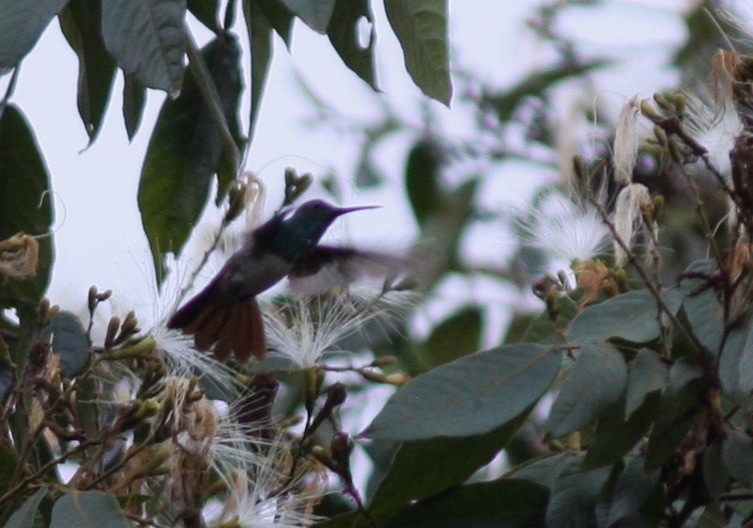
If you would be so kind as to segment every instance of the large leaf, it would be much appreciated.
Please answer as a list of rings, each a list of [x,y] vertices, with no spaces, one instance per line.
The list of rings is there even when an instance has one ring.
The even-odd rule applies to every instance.
[[[730,475],[740,484],[747,488],[753,488],[753,442],[748,434],[740,430],[732,429],[724,440],[722,448],[722,459]]]
[[[111,495],[100,491],[92,490],[83,492],[73,491],[62,496],[53,506],[50,528],[129,528],[129,524],[118,503],[117,499]]]
[[[251,92],[249,127],[249,141],[252,137],[258,115],[262,92],[267,76],[272,53],[272,26],[265,11],[257,0],[243,0],[243,10],[251,47],[250,57],[251,63]]]
[[[599,418],[603,411],[620,400],[624,393],[628,377],[627,366],[621,354],[612,346],[604,342],[589,342],[584,345],[565,384],[552,407],[547,423],[547,430],[555,437],[563,436],[592,424]]]
[[[691,332],[699,343],[713,356],[717,356],[720,350],[724,328],[723,309],[716,295],[714,288],[705,288],[707,281],[701,278],[685,278],[681,283],[681,288],[685,295],[683,302],[683,312],[688,322]],[[710,276],[715,272],[717,266],[713,260],[705,259],[693,262],[686,270],[686,274],[699,274]]]
[[[581,471],[580,467],[583,456],[577,456],[572,458],[559,474],[552,487],[551,494],[546,514],[546,522],[549,527],[583,527],[592,526],[595,515],[594,510],[596,502],[611,472],[612,467],[606,467],[590,471]]]
[[[375,34],[373,28],[374,17],[367,0],[337,0],[327,30],[328,36],[333,46],[346,65],[373,88],[377,90],[374,69],[374,50]],[[363,19],[371,25],[367,44],[363,46],[359,43],[358,27]]]
[[[411,506],[383,524],[387,527],[465,528],[470,527],[536,528],[543,527],[549,492],[546,487],[525,480],[501,479],[497,481],[464,486]]]
[[[621,521],[617,526],[630,526],[634,524],[625,523],[634,519],[639,523],[641,519],[639,510],[654,492],[659,484],[659,472],[645,473],[644,468],[644,461],[642,456],[636,456],[628,462],[617,484],[609,511],[608,526],[612,526]]]
[[[32,528],[36,526],[35,519],[39,505],[49,490],[48,486],[43,486],[33,495],[26,499],[20,508],[14,512],[6,524],[4,528]]]
[[[384,3],[388,19],[399,40],[403,50],[407,70],[418,87],[429,97],[448,105],[452,95],[452,88],[449,70],[447,14],[447,0],[413,0],[408,2],[403,0],[385,0]]]
[[[658,338],[660,334],[659,324],[657,318],[658,309],[656,300],[648,290],[635,290],[609,299],[601,303],[592,305],[585,309],[573,319],[566,335],[569,342],[577,344],[582,344],[589,340],[600,341],[616,338],[632,343],[644,344]],[[663,300],[673,314],[679,310],[682,300],[682,294],[678,291],[673,291],[663,296]]]
[[[311,28],[320,33],[326,33],[335,4],[335,0],[278,0],[284,5],[294,14],[300,18]]]
[[[77,98],[78,110],[91,143],[96,137],[100,129],[104,112],[111,92],[116,70],[114,61],[107,52],[101,34],[101,6],[99,0],[72,0],[70,4],[59,14],[61,28],[67,40],[78,56],[79,62],[78,93]]]
[[[430,138],[421,138],[412,148],[407,159],[405,171],[405,183],[408,197],[414,213],[419,225],[423,226],[427,219],[441,207],[442,194],[439,185],[439,172],[443,159],[443,152],[439,145]]]
[[[639,407],[631,414],[627,420],[623,419],[624,400],[618,402],[604,412],[597,425],[583,465],[584,470],[612,464],[620,459],[630,451],[645,435],[649,430],[658,412],[660,397],[658,391],[648,395]]]
[[[0,62],[0,70],[14,67],[30,51],[54,16],[67,4],[69,0],[0,0]]]
[[[89,362],[89,341],[85,330],[77,316],[70,312],[61,311],[43,331],[42,336],[46,338],[52,337],[52,352],[61,355],[61,376],[66,379],[75,377],[85,369]]]
[[[184,29],[186,6],[186,0],[157,0],[145,1],[123,0],[102,0],[102,34],[108,50],[126,74],[135,74],[137,79],[146,87],[163,90],[171,94],[177,94],[180,90],[184,69],[185,38]]]
[[[0,444],[0,496],[5,495],[13,484],[13,476],[17,469],[19,461],[19,455],[13,447],[6,441],[2,441]],[[3,515],[0,515],[0,519],[2,519]]]
[[[750,313],[734,325],[729,331],[719,362],[719,377],[725,393],[739,401],[743,402],[747,400],[753,388],[753,376],[748,375],[753,369],[753,313]]]
[[[473,354],[436,368],[417,377],[392,396],[364,434],[372,438],[402,441],[425,439],[439,436],[464,437],[485,433],[506,424],[538,400],[549,387],[559,371],[561,363],[560,353],[550,348],[533,344],[522,344],[501,347]]]
[[[14,384],[14,368],[5,360],[0,358],[0,406],[4,403],[5,399],[12,388]],[[0,352],[4,354],[8,351],[6,347],[0,347]]]
[[[437,366],[470,354],[478,350],[480,343],[482,324],[482,316],[480,308],[469,306],[452,315],[436,326],[422,348],[421,356],[424,363],[430,366]]]
[[[215,33],[219,33],[219,22],[218,24],[217,14],[219,2],[218,0],[187,0],[187,8],[197,19],[209,29]]]
[[[146,99],[146,90],[135,77],[134,74],[128,74],[124,76],[123,99],[122,112],[126,130],[129,140],[132,140],[139,128],[143,115]]]
[[[717,439],[710,444],[703,453],[703,477],[709,494],[715,501],[726,489],[731,475],[724,462],[723,457],[723,440]]]
[[[52,223],[52,208],[48,172],[32,131],[19,109],[10,104],[4,110],[0,107],[2,114],[0,118],[0,240],[4,240],[19,232],[23,232],[30,235],[41,235],[48,234]],[[0,308],[14,306],[14,299],[24,299],[33,305],[41,298],[48,284],[53,256],[51,235],[39,239],[39,259],[36,275],[30,279],[22,280],[4,278],[0,279]]]
[[[194,224],[198,219],[207,200],[213,174],[218,170],[223,151],[223,145],[219,132],[207,110],[192,71],[188,70],[180,97],[174,100],[166,100],[161,110],[150,141],[141,175],[138,198],[144,228],[152,250],[158,277],[162,278],[161,254],[170,251],[177,253],[183,246]],[[202,54],[212,74],[224,113],[232,132],[239,137],[238,106],[241,87],[240,52],[237,42],[232,36],[226,35],[214,40],[205,47]],[[218,192],[219,196],[228,182],[222,181]]]
[[[264,13],[269,22],[274,29],[283,40],[288,48],[290,48],[292,36],[292,30],[294,18],[293,14],[285,5],[278,0],[244,0],[244,2],[248,1],[257,5]]]
[[[626,397],[626,404],[625,413],[628,417],[637,409],[638,409],[649,394],[660,390],[667,386],[669,379],[669,368],[661,359],[657,353],[649,349],[643,348],[638,353],[630,368]]]
[[[700,407],[703,371],[701,367],[680,360],[675,363],[670,371],[670,377],[669,386],[662,396],[659,406],[656,420],[650,436],[646,454],[646,469],[651,470],[659,468],[675,451],[696,419],[696,415]]]
[[[370,505],[371,514],[382,519],[388,517],[407,504],[422,500],[453,486],[463,483],[480,467],[488,463],[502,449],[525,420],[529,412],[525,411],[513,421],[489,433],[465,438],[439,438],[405,443],[398,450],[392,462],[388,473],[377,489]],[[437,460],[443,460],[442,464],[437,464]],[[456,456],[462,452],[463,456]]]
[[[551,488],[562,470],[574,456],[581,456],[568,452],[561,452],[553,455],[549,455],[531,460],[512,470],[507,476],[518,479],[525,479],[542,485]]]

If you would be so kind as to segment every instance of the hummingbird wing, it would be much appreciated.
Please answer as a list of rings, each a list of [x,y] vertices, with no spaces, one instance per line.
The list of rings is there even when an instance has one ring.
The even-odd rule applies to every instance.
[[[338,288],[344,288],[356,281],[368,278],[379,279],[392,284],[398,277],[405,274],[409,267],[409,260],[384,253],[357,250],[352,248],[320,245],[302,255],[294,264],[293,269],[288,276],[289,286],[293,291],[303,294],[322,294]]]

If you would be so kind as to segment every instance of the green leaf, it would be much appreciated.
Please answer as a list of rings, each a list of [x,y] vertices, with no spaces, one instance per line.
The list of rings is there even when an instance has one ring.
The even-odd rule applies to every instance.
[[[4,528],[32,528],[36,526],[35,519],[39,505],[49,490],[48,486],[42,486],[35,494],[28,498],[19,509],[15,511],[6,524]]]
[[[250,1],[253,4],[255,4],[262,10],[271,26],[283,40],[289,49],[291,44],[293,23],[294,17],[292,12],[282,3],[277,0],[244,0],[244,2]]]
[[[132,141],[137,132],[142,120],[146,99],[146,89],[138,81],[133,74],[124,74],[123,103],[122,112],[129,141]]]
[[[550,386],[560,369],[561,361],[559,352],[550,348],[533,344],[521,344],[501,347],[473,354],[436,368],[418,376],[392,396],[379,414],[363,434],[372,438],[401,441],[425,439],[438,436],[465,437],[486,433],[510,421],[538,400]]]
[[[111,92],[116,70],[115,63],[107,52],[100,30],[101,24],[101,6],[99,0],[72,0],[68,6],[60,12],[59,18],[61,29],[68,42],[76,53],[79,60],[78,93],[77,98],[78,110],[91,143],[96,137],[101,127],[103,117]]]
[[[612,346],[607,343],[590,342],[584,344],[568,378],[552,407],[547,423],[547,429],[552,436],[560,437],[581,429],[595,422],[607,408],[620,400],[624,393],[628,377],[628,370],[622,355]]]
[[[606,465],[610,465],[619,460],[631,450],[647,433],[657,415],[660,398],[660,394],[655,392],[648,395],[640,406],[630,416],[627,420],[623,420],[624,400],[620,401],[604,412],[597,425],[583,465],[583,469],[592,469]]]
[[[0,0],[0,51],[0,70],[16,66],[26,54],[30,51],[54,16],[65,7],[69,0]]]
[[[528,414],[527,410],[511,422],[486,434],[463,438],[440,438],[409,442],[402,445],[396,453],[386,476],[377,489],[371,502],[369,508],[373,515],[381,519],[387,518],[407,504],[427,498],[466,481],[478,468],[488,463],[505,446],[512,436],[525,421]]]
[[[735,429],[731,429],[724,440],[722,448],[722,459],[730,475],[740,484],[748,488],[753,488],[753,442],[748,434],[742,431]]]
[[[434,367],[465,356],[479,350],[482,326],[482,316],[480,308],[470,306],[462,309],[436,326],[422,348],[421,356],[424,363],[430,367]]]
[[[171,251],[177,254],[185,243],[207,200],[213,174],[218,170],[223,150],[221,137],[210,116],[191,70],[188,70],[180,97],[174,100],[166,100],[160,112],[150,141],[141,175],[138,197],[142,220],[153,255],[157,277],[162,278],[161,254]],[[228,35],[207,44],[202,53],[214,80],[228,124],[235,135],[240,135],[237,112],[241,87],[240,52],[236,39]],[[224,192],[226,182],[220,181],[218,197]]]
[[[509,472],[508,476],[513,478],[529,480],[550,488],[551,488],[561,471],[575,455],[570,452],[564,452],[550,455],[531,460],[523,464]]]
[[[118,503],[114,496],[100,491],[94,490],[90,491],[72,491],[62,496],[53,506],[50,528],[129,528],[129,524]]]
[[[438,181],[440,168],[443,162],[443,153],[438,144],[428,136],[419,140],[412,148],[407,159],[405,171],[405,182],[408,197],[418,224],[422,226],[441,206],[442,197]]]
[[[557,302],[557,317],[553,320],[546,309],[540,312],[534,317],[526,322],[521,322],[521,326],[525,324],[524,328],[511,329],[506,338],[506,342],[533,342],[541,344],[548,344],[553,345],[561,343],[561,333],[575,316],[578,312],[578,307],[576,302],[566,296],[562,296]]]
[[[260,3],[253,0],[243,0],[243,7],[244,16],[251,46],[250,58],[251,62],[251,93],[249,127],[249,142],[252,138],[257,118],[264,86],[268,73],[273,48],[272,41],[272,25]]]
[[[607,526],[613,526],[620,521],[628,520],[639,514],[639,510],[655,491],[660,482],[660,476],[657,471],[646,473],[644,469],[644,461],[643,456],[636,456],[628,462],[616,486],[610,508]],[[620,524],[617,526],[628,526],[631,524]]]
[[[7,396],[14,384],[14,370],[6,360],[0,358],[0,406],[4,403]]]
[[[753,369],[753,313],[749,313],[746,317],[736,323],[729,331],[719,362],[719,377],[725,393],[740,402],[746,402],[753,388],[753,376],[748,375]]]
[[[187,0],[187,9],[206,27],[218,35],[220,30],[217,16],[219,1],[217,0]]]
[[[335,0],[278,0],[284,5],[295,15],[302,19],[309,27],[322,34],[326,33],[335,4]]]
[[[583,527],[592,526],[595,518],[594,508],[597,500],[612,471],[611,466],[585,472],[581,471],[580,467],[583,457],[580,455],[573,458],[565,465],[552,486],[550,498],[546,513],[546,525],[553,527]]]
[[[712,287],[700,293],[696,293],[693,291],[706,283],[701,279],[685,279],[682,284],[682,288],[686,293],[683,302],[683,310],[690,327],[691,332],[701,345],[713,356],[717,356],[720,350],[724,328],[723,309]],[[690,272],[713,273],[713,267],[711,261],[702,260],[694,263],[686,270]]]
[[[500,93],[484,96],[482,106],[492,107],[496,113],[500,121],[507,121],[522,101],[529,97],[539,96],[560,82],[575,77],[580,77],[584,74],[608,65],[609,61],[595,60],[589,62],[574,64],[570,63],[560,66],[556,66],[546,70],[539,70],[525,78],[514,86]]]
[[[723,460],[723,453],[722,455],[723,444],[722,440],[717,439],[710,444],[704,452],[703,465],[703,473],[705,484],[711,498],[715,500],[726,490],[730,477],[730,473]]]
[[[0,106],[0,188],[0,240],[4,240],[20,232],[32,235],[45,235],[49,233],[52,222],[52,206],[49,193],[50,189],[48,172],[30,126],[18,108],[13,105],[7,105],[4,109]],[[35,305],[44,294],[49,280],[53,257],[52,235],[39,238],[39,257],[36,275],[32,278],[23,280],[8,278],[0,278],[0,308],[15,306],[17,299],[23,299],[31,305]]]
[[[699,366],[680,360],[671,367],[669,387],[662,396],[659,406],[658,414],[650,436],[646,456],[646,470],[658,469],[676,450],[695,421],[701,402],[701,390],[703,371]]]
[[[590,305],[574,318],[566,334],[569,343],[582,344],[589,340],[600,341],[616,338],[632,343],[643,344],[653,341],[660,336],[660,329],[657,320],[657,303],[652,294],[647,290],[635,290],[609,299],[599,304]],[[683,297],[679,291],[673,291],[663,297],[665,304],[669,307],[673,314],[679,310]]]
[[[186,0],[152,0],[147,2],[128,0],[102,0],[102,33],[106,47],[126,74],[134,74],[144,86],[165,91],[175,96],[180,91],[184,70],[185,39],[184,28],[186,9]]]
[[[630,367],[626,397],[626,405],[625,412],[626,416],[630,416],[635,410],[639,408],[647,396],[652,393],[664,389],[669,381],[669,368],[661,359],[657,353],[649,349],[644,348],[639,351]]]
[[[383,524],[387,527],[405,527],[460,528],[475,527],[538,528],[544,526],[549,490],[545,487],[525,480],[499,479],[498,481],[463,486],[411,506]]]
[[[81,373],[89,363],[89,342],[86,331],[77,316],[70,312],[61,311],[42,332],[42,336],[47,340],[52,335],[52,352],[61,355],[61,374],[64,379],[70,379]]]
[[[428,96],[449,106],[452,93],[452,88],[449,70],[447,14],[447,0],[413,0],[409,2],[401,0],[384,0],[387,17],[402,47],[407,70],[418,87]]]
[[[355,73],[373,88],[377,89],[374,70],[374,50],[375,34],[373,30],[374,17],[367,0],[337,0],[327,30],[328,36],[333,46],[347,67]],[[364,18],[372,26],[366,46],[361,46],[358,35],[358,26]]]
[[[1,441],[0,444],[0,496],[4,495],[9,490],[13,483],[13,476],[17,468],[19,460],[19,457],[14,448],[5,441]],[[2,519],[3,515],[0,515],[0,519]]]

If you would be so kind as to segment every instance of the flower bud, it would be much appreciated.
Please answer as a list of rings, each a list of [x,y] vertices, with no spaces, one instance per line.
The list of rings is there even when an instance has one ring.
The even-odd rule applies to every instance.
[[[104,343],[104,347],[108,349],[112,348],[116,343],[116,337],[118,332],[120,328],[121,322],[117,316],[113,316],[109,321],[105,339]]]

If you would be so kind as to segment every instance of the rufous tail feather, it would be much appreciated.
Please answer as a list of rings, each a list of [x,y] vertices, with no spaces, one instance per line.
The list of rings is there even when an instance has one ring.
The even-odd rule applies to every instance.
[[[168,323],[168,328],[181,329],[185,334],[194,334],[194,343],[199,350],[207,350],[214,345],[214,353],[218,361],[225,362],[233,353],[238,362],[245,363],[253,356],[260,360],[265,356],[265,340],[262,314],[257,301],[253,296],[230,303],[213,302],[211,285],[175,313]]]

